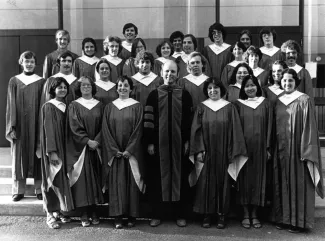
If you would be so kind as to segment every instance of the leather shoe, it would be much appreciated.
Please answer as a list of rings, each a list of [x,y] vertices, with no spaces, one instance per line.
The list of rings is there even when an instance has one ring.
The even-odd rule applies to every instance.
[[[156,227],[160,225],[161,223],[160,219],[154,219],[150,220],[150,226],[152,227]]]
[[[12,197],[12,201],[17,202],[15,201],[20,201],[23,197],[24,199],[24,194],[14,194]]]
[[[37,199],[39,200],[43,200],[43,197],[41,193],[37,194],[36,195]]]
[[[186,227],[187,225],[186,220],[184,219],[177,219],[176,224],[178,225],[176,226],[182,227]]]

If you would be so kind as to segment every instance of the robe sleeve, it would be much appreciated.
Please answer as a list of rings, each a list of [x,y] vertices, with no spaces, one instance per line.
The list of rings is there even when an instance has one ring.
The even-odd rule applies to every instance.
[[[45,104],[42,109],[42,118],[45,137],[45,139],[44,137],[46,149],[45,147],[45,154],[48,154],[52,152],[57,152],[58,150],[57,144],[55,138],[54,127],[53,129],[54,124],[53,122],[55,121],[53,117],[53,110],[50,105],[52,104],[47,103],[49,104]]]
[[[146,105],[144,111],[144,134],[145,140],[147,145],[152,144],[158,145],[157,141],[158,137],[157,139],[158,129],[158,94],[157,90],[153,90],[149,95],[147,99]]]
[[[129,140],[126,148],[125,151],[127,151],[132,155],[139,151],[137,149],[139,148],[140,142],[142,138],[143,128],[143,122],[142,124],[143,118],[143,108],[141,104],[139,102],[137,109],[136,107],[135,119],[134,128]]]
[[[205,150],[203,135],[202,124],[203,108],[199,105],[196,109],[192,123],[191,129],[190,146],[190,151],[189,153],[190,159],[194,164],[194,159],[195,155],[201,152],[204,152]]]
[[[15,130],[17,122],[17,110],[16,101],[17,85],[14,78],[11,78],[9,82],[7,96],[6,118],[6,139],[11,142],[13,142],[12,137],[11,139],[10,133],[14,130]]]

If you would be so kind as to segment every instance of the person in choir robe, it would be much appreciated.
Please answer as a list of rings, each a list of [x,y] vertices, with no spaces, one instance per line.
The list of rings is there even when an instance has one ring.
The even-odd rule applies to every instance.
[[[245,29],[246,30],[242,30],[238,35],[237,41],[239,41],[243,43],[245,45],[246,49],[246,50],[253,44],[252,37],[252,35],[250,31]],[[247,63],[248,61],[247,51],[244,53],[243,54],[243,58]]]
[[[102,183],[104,187],[103,190],[108,193],[109,203],[108,212],[109,216],[115,217],[115,228],[120,229],[123,227],[122,218],[127,216],[127,226],[130,228],[134,227],[136,219],[139,215],[139,204],[141,192],[145,192],[145,185],[142,177],[144,164],[142,148],[143,120],[143,106],[137,101],[129,97],[133,87],[133,83],[130,77],[125,76],[118,78],[117,87],[117,91],[120,97],[107,105],[104,112],[102,126],[102,137],[103,147],[102,152],[103,158]]]
[[[101,185],[102,163],[101,153],[99,148],[102,146],[101,137],[102,118],[104,106],[101,102],[93,98],[96,93],[96,85],[90,76],[82,76],[78,81],[77,95],[81,97],[71,102],[68,108],[67,145],[66,154],[68,175],[75,208],[79,209],[82,227],[88,227],[91,223],[95,225],[99,224],[99,219],[96,210],[96,205],[104,202]]]
[[[225,218],[229,209],[230,198],[231,178],[236,181],[238,174],[245,163],[247,158],[245,142],[238,114],[234,105],[222,98],[226,93],[226,89],[221,82],[214,77],[210,77],[204,84],[203,92],[208,99],[200,103],[195,112],[191,128],[190,149],[190,160],[194,163],[195,167],[190,176],[190,185],[195,187],[195,193],[193,210],[203,216],[202,226],[205,228],[210,228],[213,216],[217,215],[217,229],[224,229],[226,225]]]
[[[237,182],[237,203],[243,207],[243,219],[241,223],[243,227],[249,229],[251,225],[255,228],[261,228],[262,225],[258,217],[258,208],[264,207],[266,202],[267,163],[271,156],[271,141],[273,109],[268,99],[262,96],[262,90],[256,77],[248,75],[243,79],[241,88],[239,98],[234,104],[238,111],[246,144],[248,159],[246,163],[240,171]]]
[[[126,60],[124,65],[122,73],[127,76],[130,77],[134,75],[138,72],[138,68],[137,67],[134,63],[136,56],[140,51],[145,50],[146,50],[146,45],[143,39],[141,38],[137,38],[133,41],[131,49],[131,57]]]
[[[105,105],[106,105],[118,98],[118,94],[116,90],[116,84],[111,81],[110,78],[111,74],[111,70],[109,62],[105,59],[102,58],[97,62],[96,67],[96,73],[99,77],[95,82],[95,83],[97,87],[97,91],[94,97]]]
[[[206,99],[206,97],[203,92],[203,89],[204,83],[209,77],[207,76],[203,73],[206,65],[205,59],[204,59],[202,54],[197,52],[192,52],[189,57],[188,64],[188,70],[190,74],[189,74],[182,78],[177,81],[178,85],[189,92],[191,95],[193,103],[194,111],[196,107],[196,106]]]
[[[186,34],[185,36],[184,34],[183,44],[183,48],[184,54],[181,55],[176,58],[176,62],[179,67],[179,78],[182,78],[190,73],[188,71],[187,68],[187,64],[189,59],[189,55],[197,49],[197,39],[191,34]],[[203,59],[204,58],[206,63],[205,72],[206,75],[209,76],[211,75],[211,71],[209,63],[203,55]]]
[[[272,64],[274,61],[278,60],[282,60],[281,49],[273,45],[276,40],[277,35],[275,30],[272,28],[264,28],[260,31],[259,36],[260,40],[263,45],[260,49],[263,54],[258,66],[267,71],[271,70]]]
[[[211,76],[216,77],[218,81],[219,80],[221,79],[221,75],[223,70],[226,65],[232,61],[233,56],[231,51],[230,50],[230,45],[224,42],[226,38],[227,34],[225,29],[223,25],[219,23],[215,23],[209,27],[209,37],[210,39],[213,43],[207,46],[203,49],[202,54],[205,56],[209,63],[211,68]]]
[[[34,178],[34,182],[35,192],[38,199],[42,201],[41,186],[41,171],[40,156],[36,156],[37,144],[38,140],[37,136],[39,125],[39,119],[40,103],[44,79],[34,73],[37,59],[35,53],[29,51],[25,51],[20,56],[19,63],[24,71],[20,74],[15,76],[10,79],[8,85],[6,115],[6,123],[5,136],[11,145],[12,167],[12,176],[13,180],[12,189],[12,201],[18,201],[25,197],[24,195],[26,187],[26,178]]]
[[[43,78],[46,80],[53,75],[59,72],[59,67],[57,64],[57,60],[58,56],[66,52],[70,53],[73,59],[73,61],[79,57],[78,55],[68,50],[68,46],[70,42],[70,35],[68,31],[64,30],[57,30],[55,37],[57,46],[57,50],[53,51],[53,52],[46,55],[45,60],[43,66]]]
[[[155,59],[154,62],[153,72],[160,76],[161,72],[162,66],[167,60],[174,60],[176,59],[172,56],[174,52],[174,46],[167,40],[166,40],[162,42],[156,47],[156,52],[158,56],[159,57]]]
[[[241,87],[242,82],[245,76],[250,75],[254,76],[253,75],[253,71],[252,70],[247,63],[243,62],[243,63],[238,64],[235,68],[231,77],[230,85],[229,85],[227,94],[226,95],[226,99],[231,102],[235,102],[239,97],[239,95]]]
[[[123,68],[125,60],[122,59],[117,56],[121,52],[122,48],[121,42],[120,38],[119,38],[115,36],[107,36],[105,40],[104,39],[105,51],[106,56],[101,57],[107,59],[110,65],[111,69],[111,81],[115,83],[116,83],[118,78],[122,75]]]
[[[277,174],[277,178],[275,183],[274,206],[276,221],[278,229],[288,229],[289,232],[300,232],[314,227],[315,198],[315,190],[321,198],[324,198],[322,167],[319,139],[314,107],[309,96],[297,90],[300,80],[294,69],[285,69],[282,74],[281,87],[284,91],[284,95],[280,96],[277,101],[275,107],[275,126],[276,138],[274,158],[274,170]]]
[[[52,84],[56,77],[62,77],[68,81],[69,85],[69,91],[65,98],[65,103],[68,107],[69,103],[79,97],[76,95],[76,91],[78,87],[78,80],[72,73],[73,59],[72,55],[68,52],[65,52],[57,57],[57,64],[60,68],[60,72],[52,76],[48,79],[46,81],[44,85],[41,100],[41,105],[42,105],[46,102],[51,99],[49,92],[49,90]]]
[[[178,76],[178,68],[176,62],[169,60],[163,65],[162,74],[165,83],[160,86],[149,94],[145,108],[144,119],[144,131],[145,143],[147,143],[147,150],[151,158],[146,164],[147,169],[150,170],[147,175],[147,189],[148,197],[152,210],[152,218],[150,222],[150,226],[155,227],[160,225],[163,215],[171,211],[176,220],[176,224],[181,227],[186,227],[186,216],[188,212],[187,207],[191,201],[191,197],[188,180],[188,175],[192,166],[187,156],[189,143],[191,120],[192,99],[190,94],[185,90],[179,87],[176,83]]]
[[[122,47],[120,52],[119,52],[118,56],[125,61],[129,58],[131,57],[131,50],[133,41],[134,41],[138,34],[138,28],[132,23],[128,23],[124,25],[123,30],[123,34],[125,38],[125,40],[121,42]]]
[[[259,48],[256,48],[256,47],[252,45],[247,50],[248,63],[254,74],[254,75],[258,80],[261,87],[263,88],[263,87],[268,85],[269,77],[269,71],[267,71],[259,67],[258,66],[259,61],[262,59],[262,53]]]
[[[221,76],[221,80],[225,87],[228,88],[233,71],[238,64],[241,63],[245,62],[244,57],[243,59],[243,54],[246,50],[246,49],[245,45],[241,42],[237,42],[232,46],[230,47],[230,51],[233,55],[234,56],[234,60],[226,65],[223,69],[222,72]]]
[[[49,92],[52,99],[44,104],[41,110],[41,130],[40,135],[41,157],[42,181],[43,207],[47,214],[47,225],[53,229],[58,229],[62,226],[58,222],[59,219],[63,224],[72,221],[69,217],[62,214],[61,211],[67,212],[74,209],[73,201],[70,187],[68,177],[66,176],[67,172],[66,160],[65,155],[66,151],[65,144],[66,106],[64,102],[64,99],[69,90],[69,84],[63,77],[57,77],[52,83]]]
[[[97,46],[95,40],[92,38],[84,38],[82,42],[82,46],[83,56],[78,58],[74,61],[72,72],[78,79],[82,76],[89,76],[95,79],[95,68],[96,64],[99,60],[95,55],[97,51]]]
[[[152,72],[154,64],[154,58],[152,54],[150,52],[146,51],[140,51],[137,55],[135,60],[135,64],[139,70],[139,72],[131,77],[133,82],[134,87],[132,88],[131,97],[138,101],[142,104],[143,107],[145,107],[148,96],[149,95],[151,91],[158,88],[161,84],[161,77],[156,74]]]
[[[169,39],[170,43],[172,43],[174,47],[174,52],[172,56],[172,57],[176,58],[175,59],[183,54],[184,54],[183,48],[182,50],[183,44],[184,34],[180,31],[176,31],[171,34]]]

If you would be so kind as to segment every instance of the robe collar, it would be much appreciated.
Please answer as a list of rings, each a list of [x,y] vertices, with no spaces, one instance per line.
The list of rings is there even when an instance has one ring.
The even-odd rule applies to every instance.
[[[179,52],[174,52],[172,56],[173,57],[176,59],[178,57],[186,53],[183,51]]]
[[[241,85],[237,82],[234,84],[230,84],[229,86],[237,87],[237,88],[241,89]]]
[[[265,70],[259,67],[256,68],[251,70],[253,70],[253,73],[256,78],[257,77]]]
[[[262,53],[271,57],[280,50],[279,49],[279,48],[275,46],[274,46],[271,48],[267,48],[264,46],[260,48],[260,49]]]
[[[41,77],[36,74],[30,75],[26,75],[23,73],[20,74],[15,76],[17,78],[23,83],[27,86],[28,85],[33,83],[43,78]]]
[[[99,102],[99,101],[93,98],[89,100],[85,99],[81,97],[76,100],[75,101],[77,102],[89,110],[90,110],[96,106]]]
[[[101,58],[104,58],[110,62],[112,64],[116,66],[122,62],[122,59],[116,56],[117,57],[113,57],[109,55],[106,55]]]
[[[124,49],[125,48],[128,52],[131,52],[132,46],[132,42],[130,45],[127,41],[123,40],[125,41],[122,41],[122,45]]]
[[[259,97],[251,98],[245,99],[247,100],[238,99],[238,101],[245,105],[254,109],[255,109],[263,102],[265,98],[261,96]]]
[[[222,99],[220,99],[216,101],[209,99],[206,100],[202,102],[205,105],[213,111],[215,112],[221,109],[230,103],[230,102],[227,101],[221,98]]]
[[[66,109],[66,104],[55,99],[50,99],[52,100],[47,101],[52,104],[57,108],[64,113]]]
[[[111,89],[116,86],[116,84],[110,81],[103,81],[99,79],[95,81],[95,84],[99,87],[105,90],[105,91],[109,91]]]
[[[292,67],[288,66],[289,68],[295,70],[296,73],[298,74],[301,70],[302,68],[303,70],[303,67],[297,64],[296,65]]]
[[[143,75],[139,72],[133,76],[131,77],[133,78],[144,85],[147,86],[150,84],[156,79],[157,75],[155,73],[151,72],[147,75]]]
[[[245,62],[246,61],[237,61],[235,60],[230,63],[227,64],[235,68],[238,64]]]
[[[214,43],[212,44],[209,45],[209,46],[212,51],[217,55],[218,55],[230,47],[230,45],[226,43],[224,43],[220,46],[219,46]]]
[[[70,85],[77,79],[72,73],[68,75],[66,75],[62,73],[60,73],[60,72],[56,74],[51,77],[63,77],[69,84]]]
[[[185,53],[181,55],[181,57],[185,64],[187,64],[187,63],[189,59],[190,54],[187,54]]]
[[[301,92],[300,92],[296,90],[296,91],[293,92],[289,94],[285,94],[280,97],[279,98],[279,99],[283,104],[287,106],[301,96],[305,94]]]
[[[191,82],[192,83],[196,85],[196,86],[200,86],[205,80],[209,78],[209,77],[202,73],[200,76],[195,76],[191,74],[188,74],[188,75],[183,78],[185,78]]]
[[[158,88],[162,90],[167,91],[171,90],[172,91],[177,90],[181,90],[182,88],[178,85],[174,83],[175,84],[169,85],[163,84],[158,87]]]
[[[281,89],[280,86],[273,85],[268,87],[274,94],[278,96],[280,94],[284,92],[285,91]]]
[[[125,99],[121,99],[119,98],[115,100],[112,103],[120,110],[121,110],[132,105],[139,103],[137,100],[131,98]]]
[[[95,57],[97,56],[89,57],[85,55],[82,55],[84,56],[77,58],[79,59],[86,63],[90,65],[93,65],[99,61],[99,58]]]

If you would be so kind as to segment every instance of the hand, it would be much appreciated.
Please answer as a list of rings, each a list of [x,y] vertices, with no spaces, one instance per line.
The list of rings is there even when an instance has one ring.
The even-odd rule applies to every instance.
[[[132,155],[127,151],[124,151],[123,153],[123,157],[126,159],[130,159],[128,158]]]
[[[118,151],[116,155],[117,158],[119,158],[123,156],[123,153],[119,151]]]
[[[14,130],[12,130],[9,135],[10,135],[11,139],[14,139],[12,140],[17,139],[16,135],[16,131]]]
[[[201,152],[197,154],[197,161],[203,163],[204,156],[205,155]]]
[[[99,143],[97,141],[89,140],[87,143],[90,149],[94,150],[98,147]]]
[[[185,142],[184,147],[184,154],[187,155],[189,151],[189,142],[187,142],[189,141]]]
[[[56,152],[52,152],[50,155],[50,161],[49,159],[50,163],[51,164],[55,166],[59,165],[59,159]]]
[[[267,151],[267,160],[270,160],[271,159],[271,155],[269,151]]]
[[[36,153],[35,153],[37,157],[37,158],[41,158],[41,149],[39,145],[36,150]]]
[[[155,153],[155,148],[153,144],[149,144],[148,147],[148,149],[147,150],[150,155],[154,155]]]

